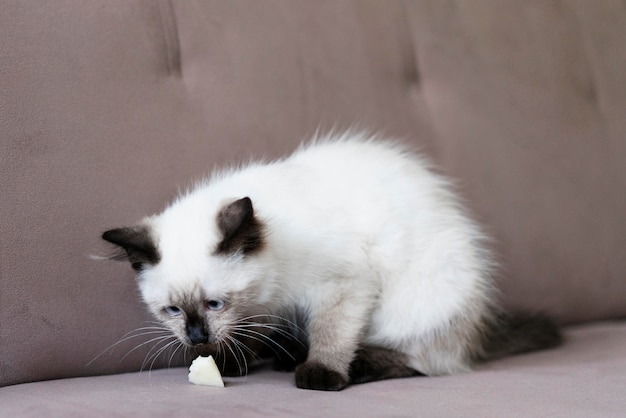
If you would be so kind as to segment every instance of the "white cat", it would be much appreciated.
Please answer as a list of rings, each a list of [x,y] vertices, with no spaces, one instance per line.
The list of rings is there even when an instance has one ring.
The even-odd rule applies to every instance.
[[[146,218],[137,226],[106,231],[102,238],[119,246],[136,269],[140,291],[151,312],[187,344],[230,356],[230,363],[261,348],[242,349],[240,345],[260,342],[272,346],[284,368],[296,367],[296,385],[305,389],[340,390],[349,384],[404,376],[452,374],[467,371],[475,360],[558,345],[559,329],[545,316],[505,315],[499,307],[491,275],[493,262],[480,229],[466,214],[445,178],[433,172],[423,159],[407,151],[403,146],[354,133],[317,139],[285,159],[219,172],[181,196],[159,215]],[[305,344],[306,350],[288,343],[289,339]]]

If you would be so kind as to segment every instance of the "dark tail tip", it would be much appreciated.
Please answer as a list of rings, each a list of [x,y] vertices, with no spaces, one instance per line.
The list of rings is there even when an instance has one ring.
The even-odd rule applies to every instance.
[[[554,320],[542,314],[531,314],[519,312],[500,314],[492,324],[483,341],[483,355],[479,357],[484,360],[498,358],[513,354],[517,354],[556,347],[564,341],[560,328]]]

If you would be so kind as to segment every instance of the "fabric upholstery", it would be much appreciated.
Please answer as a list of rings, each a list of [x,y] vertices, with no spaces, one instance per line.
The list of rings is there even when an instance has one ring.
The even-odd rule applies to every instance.
[[[569,343],[561,349],[510,358],[488,364],[470,374],[452,377],[396,379],[355,386],[338,393],[306,391],[295,388],[292,374],[268,371],[252,374],[246,378],[226,379],[226,388],[197,387],[187,382],[187,369],[183,368],[92,378],[66,379],[13,386],[0,389],[0,416],[40,417],[44,411],[48,417],[102,417],[121,416],[144,417],[164,416],[305,417],[471,417],[553,417],[557,418],[624,417],[624,388],[626,384],[626,359],[623,354],[626,343],[626,328],[621,324],[602,324],[573,328],[567,334]]]
[[[0,385],[138,370],[152,347],[131,339],[87,366],[103,350],[149,319],[140,305],[130,268],[126,264],[95,261],[88,256],[109,251],[98,236],[107,228],[131,224],[159,209],[180,190],[213,168],[257,156],[275,157],[293,149],[314,132],[358,126],[398,137],[423,150],[456,180],[474,214],[492,234],[501,263],[500,281],[506,306],[549,312],[565,323],[626,317],[626,217],[626,140],[626,9],[620,0],[528,2],[503,1],[263,1],[121,0],[81,2],[59,0],[54,2],[2,2],[0,13]],[[154,366],[165,366],[169,358],[163,355]]]

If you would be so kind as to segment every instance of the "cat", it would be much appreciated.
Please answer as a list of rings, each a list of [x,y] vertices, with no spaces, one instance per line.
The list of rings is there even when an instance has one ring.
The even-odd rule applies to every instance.
[[[254,358],[265,344],[277,354],[277,367],[295,371],[295,385],[305,389],[340,390],[351,384],[408,376],[457,374],[468,371],[475,362],[510,354],[558,346],[562,339],[559,327],[547,316],[505,312],[499,305],[493,278],[495,264],[483,231],[467,214],[449,181],[435,172],[424,158],[399,143],[361,133],[350,132],[314,138],[286,158],[217,172],[178,197],[160,214],[147,217],[136,226],[109,230],[101,236],[121,251],[114,258],[129,260],[136,273],[140,294],[154,316],[171,330],[186,345],[210,352],[231,353],[229,362],[243,356]]]

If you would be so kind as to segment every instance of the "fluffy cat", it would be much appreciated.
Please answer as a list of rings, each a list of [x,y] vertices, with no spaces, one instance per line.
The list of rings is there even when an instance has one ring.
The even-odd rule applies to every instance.
[[[340,390],[350,384],[406,376],[454,374],[468,371],[474,361],[554,346],[562,340],[555,324],[546,317],[506,313],[499,307],[492,277],[493,261],[480,228],[467,216],[446,179],[432,171],[426,162],[400,145],[353,132],[314,140],[285,159],[219,172],[176,199],[164,212],[144,219],[138,226],[108,230],[102,238],[116,245],[136,271],[140,292],[150,311],[186,345],[229,356],[228,362],[240,364],[261,355],[265,344],[276,353],[278,368],[294,369],[297,387],[322,390]]]

